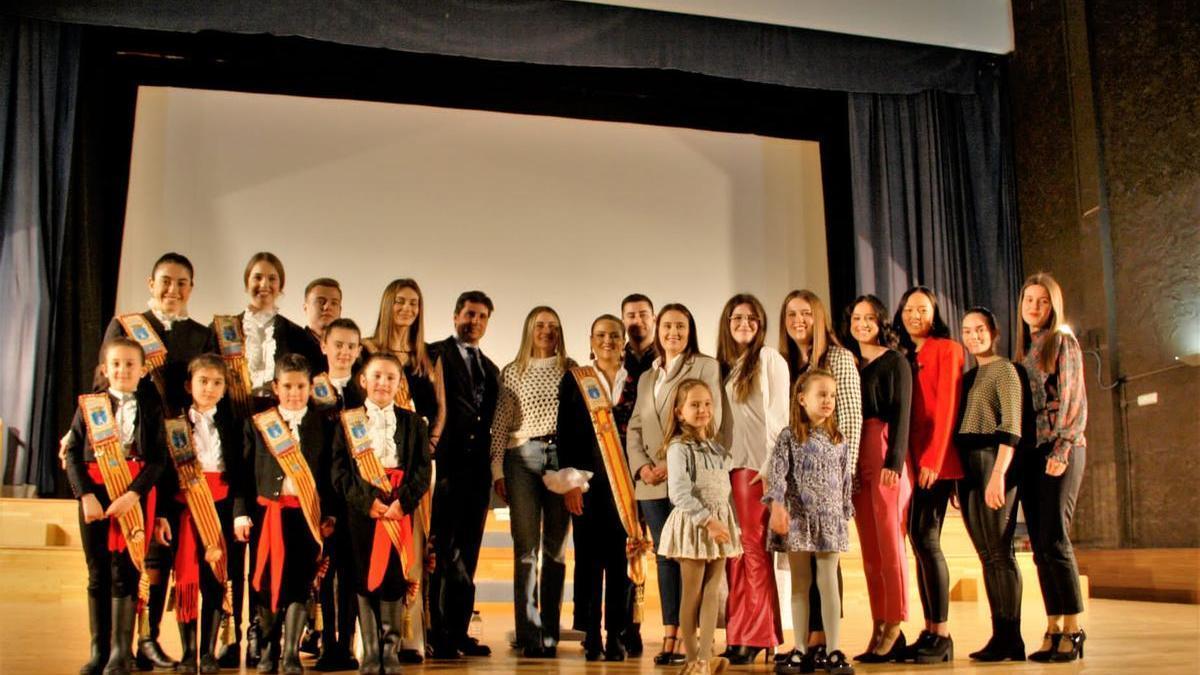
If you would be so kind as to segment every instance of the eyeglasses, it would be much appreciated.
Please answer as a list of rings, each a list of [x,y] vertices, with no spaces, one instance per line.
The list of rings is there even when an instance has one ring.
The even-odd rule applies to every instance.
[[[751,315],[736,314],[730,316],[729,319],[730,323],[735,324],[745,323],[753,325],[757,325],[760,321],[757,316]]]

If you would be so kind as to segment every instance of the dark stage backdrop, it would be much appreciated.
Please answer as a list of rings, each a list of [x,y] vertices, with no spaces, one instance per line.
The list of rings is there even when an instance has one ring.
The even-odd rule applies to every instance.
[[[51,219],[34,222],[41,236],[58,239],[47,269],[70,270],[68,283],[45,272],[30,291],[48,296],[48,320],[37,327],[35,343],[46,369],[37,373],[38,384],[12,392],[36,397],[30,478],[44,494],[54,491],[58,472],[53,455],[77,393],[88,386],[103,323],[112,313],[128,168],[135,90],[139,83],[382,100],[674,125],[810,139],[821,142],[831,279],[831,306],[837,311],[858,292],[878,292],[890,303],[912,282],[933,284],[953,309],[984,303],[1003,313],[1015,304],[1013,289],[1020,277],[1001,80],[996,56],[958,50],[726,20],[568,2],[315,0],[266,5],[235,2],[55,2],[7,2],[0,29],[22,41],[47,30],[63,30],[60,58],[84,52],[79,78],[64,81],[79,99],[74,123],[52,131],[72,140],[70,178],[38,196],[40,204],[67,203],[65,226],[55,231]],[[29,99],[56,70],[46,63],[0,95],[11,100]],[[0,50],[0,70],[8,72],[20,63],[13,50]],[[15,124],[9,108],[0,110],[0,126]],[[39,165],[13,165],[4,163],[27,176]],[[49,134],[53,128],[41,124],[28,133]]]

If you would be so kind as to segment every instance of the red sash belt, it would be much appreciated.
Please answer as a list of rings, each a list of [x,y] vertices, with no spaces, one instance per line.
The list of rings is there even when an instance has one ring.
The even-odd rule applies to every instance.
[[[380,586],[385,575],[388,563],[394,547],[380,519],[376,521],[369,564],[367,589],[372,592]],[[399,527],[401,544],[404,548],[409,549],[409,560],[416,560],[411,550],[412,544],[412,534],[411,515],[405,515],[403,519],[398,523]],[[404,475],[403,470],[397,469],[385,469],[393,495],[401,483]]]
[[[124,552],[127,547],[118,519],[110,516],[107,547],[110,552]],[[153,528],[155,519],[156,501],[156,488],[152,487],[148,493],[145,514],[145,534],[147,545],[153,541]],[[103,486],[105,482],[96,461],[86,462],[88,477],[96,484]],[[144,464],[139,460],[126,460],[131,480],[136,479]]]
[[[185,507],[182,511],[179,523],[178,544],[175,559],[176,612],[178,621],[184,623],[196,620],[198,616],[200,568],[199,558],[204,557],[198,553],[199,537],[193,524],[190,509]],[[221,472],[205,472],[204,474],[215,503],[228,497],[229,485],[223,480]],[[181,491],[175,496],[176,501],[186,504],[187,496]],[[227,564],[227,551],[222,540],[221,545],[223,554],[226,558],[222,564]]]
[[[261,578],[268,562],[271,568],[271,610],[277,612],[285,553],[282,524],[282,508],[301,508],[298,497],[290,495],[281,495],[277,501],[260,496],[256,502],[265,507],[257,551],[257,563],[253,583],[254,590],[261,592]]]

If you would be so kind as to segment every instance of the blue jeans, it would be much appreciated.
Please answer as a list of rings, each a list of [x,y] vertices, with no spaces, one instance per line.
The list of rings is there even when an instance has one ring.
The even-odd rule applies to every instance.
[[[681,576],[678,562],[656,554],[657,571],[663,621],[663,626],[680,626],[679,618],[681,589]],[[667,498],[638,501],[650,530],[655,546],[661,541],[662,530],[673,507]]]
[[[514,555],[514,606],[517,643],[523,646],[544,647],[556,646],[559,638],[559,623],[565,576],[566,543],[570,521],[562,496],[549,491],[541,479],[546,468],[549,445],[541,441],[529,441],[505,452],[503,471],[509,499]]]

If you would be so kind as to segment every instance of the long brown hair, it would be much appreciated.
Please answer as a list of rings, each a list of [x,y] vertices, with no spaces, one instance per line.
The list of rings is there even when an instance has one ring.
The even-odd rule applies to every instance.
[[[408,343],[410,350],[410,363],[416,375],[427,376],[432,369],[425,346],[423,326],[424,312],[423,294],[417,282],[410,278],[400,278],[392,281],[385,288],[381,297],[376,327],[373,334],[367,339],[374,352],[390,352],[393,332],[393,308],[397,293],[404,288],[412,289],[418,295],[418,315],[408,330]]]
[[[683,380],[677,385],[669,419],[665,430],[663,443],[656,454],[659,460],[665,459],[667,450],[672,441],[678,437],[684,441],[698,440],[693,431],[688,427],[680,422],[678,412],[682,407],[687,397],[688,392],[700,386],[708,391],[711,397],[715,395],[704,381],[696,378],[688,378]],[[714,439],[716,432],[714,415],[709,421],[705,429],[708,439]]]
[[[745,402],[758,378],[759,364],[767,330],[767,322],[765,310],[762,304],[753,294],[736,294],[725,304],[718,329],[718,341],[717,358],[720,368],[721,379],[724,383],[730,376],[734,368],[739,368],[733,377],[733,385],[735,401]],[[758,323],[756,332],[750,344],[744,346],[737,343],[732,334],[731,325],[731,317],[736,308],[742,305],[750,305]]]
[[[537,315],[544,312],[551,314],[559,324],[555,354],[559,371],[564,373],[568,366],[568,359],[566,353],[562,323],[557,312],[549,306],[535,306],[528,314],[524,323],[524,329],[518,352],[514,361],[517,367],[517,372],[523,375],[533,357],[534,341],[533,337]]]
[[[1040,286],[1046,290],[1050,300],[1051,311],[1038,339],[1041,345],[1039,364],[1041,370],[1047,373],[1056,373],[1059,345],[1058,334],[1065,324],[1063,295],[1061,288],[1052,275],[1046,272],[1039,272],[1027,277],[1021,289],[1018,298],[1018,316],[1021,316],[1021,308],[1025,292],[1030,286]],[[1019,324],[1015,361],[1021,362],[1032,347],[1032,333],[1022,317]]]
[[[827,378],[836,385],[836,381],[831,371],[820,368],[813,368],[800,375],[793,387],[791,410],[791,429],[798,443],[804,444],[813,428],[821,428],[825,430],[833,443],[840,443],[843,438],[837,427],[837,412],[836,401],[833,415],[814,427],[801,403],[801,398],[811,384],[818,379]]]
[[[825,369],[829,367],[828,354],[832,347],[841,346],[833,327],[827,308],[818,295],[806,288],[790,292],[783,300],[780,311],[779,350],[788,364],[790,373],[793,378],[811,366]],[[813,315],[813,322],[810,351],[807,359],[799,347],[791,338],[787,330],[787,308],[792,299],[803,299],[809,305]]]

